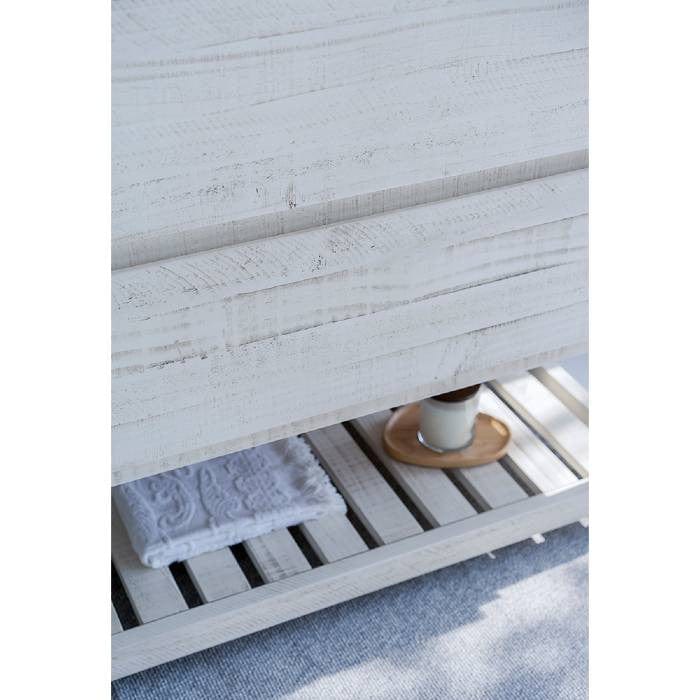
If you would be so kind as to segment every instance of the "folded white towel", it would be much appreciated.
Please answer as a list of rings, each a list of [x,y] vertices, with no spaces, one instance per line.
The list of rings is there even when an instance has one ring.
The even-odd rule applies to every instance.
[[[282,528],[333,513],[346,513],[345,504],[303,439],[295,437],[267,444],[117,486],[113,490],[114,500],[135,551],[144,565],[160,567]]]

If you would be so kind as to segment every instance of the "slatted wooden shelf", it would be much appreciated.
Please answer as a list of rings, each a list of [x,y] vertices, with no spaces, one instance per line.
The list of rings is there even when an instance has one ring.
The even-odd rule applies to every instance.
[[[483,409],[509,422],[513,435],[512,445],[502,461],[475,468],[445,471],[415,467],[392,460],[381,447],[381,429],[389,413],[383,412],[311,432],[305,436],[349,506],[348,516],[333,516],[249,540],[242,545],[188,559],[183,566],[153,570],[142,566],[133,554],[118,516],[113,514],[113,563],[118,575],[112,606],[113,678],[119,678],[356,597],[499,548],[576,521],[586,521],[588,504],[587,410],[587,394],[560,368],[539,369],[513,379],[491,383],[484,393]]]

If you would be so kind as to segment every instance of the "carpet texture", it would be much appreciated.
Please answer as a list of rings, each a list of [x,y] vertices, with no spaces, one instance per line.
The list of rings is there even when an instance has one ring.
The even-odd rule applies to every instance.
[[[380,700],[580,700],[587,697],[587,658],[588,532],[577,524],[547,534],[545,543],[524,542],[497,551],[494,559],[483,556],[442,570],[112,683],[114,700],[333,700],[337,699]]]

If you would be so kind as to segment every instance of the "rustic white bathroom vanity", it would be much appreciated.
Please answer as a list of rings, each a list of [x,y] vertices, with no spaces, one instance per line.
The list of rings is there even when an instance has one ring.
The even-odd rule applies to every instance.
[[[118,516],[113,514],[113,676],[123,676],[533,536],[587,517],[587,395],[556,363],[559,358],[585,351],[587,340],[587,4],[546,0],[258,0],[113,0],[113,345],[112,482],[116,485],[292,435],[304,435],[348,505],[348,514],[310,522],[158,570],[142,566],[132,552]],[[382,427],[395,406],[484,381],[483,409],[507,422],[513,435],[508,455],[498,462],[470,469],[425,469],[393,461],[381,447]]]

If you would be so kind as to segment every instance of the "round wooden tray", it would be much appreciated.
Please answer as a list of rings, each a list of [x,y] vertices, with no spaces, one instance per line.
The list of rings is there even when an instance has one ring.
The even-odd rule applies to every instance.
[[[417,435],[420,413],[420,403],[413,403],[396,410],[386,424],[383,436],[384,448],[390,456],[400,461],[415,465],[436,468],[453,468],[478,466],[498,460],[506,454],[511,435],[509,428],[505,423],[485,413],[478,413],[475,424],[475,435],[471,444],[462,450],[439,453],[427,448],[418,441]]]

